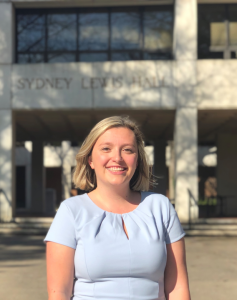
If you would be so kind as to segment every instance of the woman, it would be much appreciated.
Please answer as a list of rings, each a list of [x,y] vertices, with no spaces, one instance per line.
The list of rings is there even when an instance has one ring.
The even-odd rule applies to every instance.
[[[63,201],[45,239],[47,243],[47,267],[49,300],[65,300],[74,299],[93,300],[97,299],[108,300],[120,299],[168,300],[190,300],[188,281],[185,258],[184,233],[175,211],[167,198],[159,194],[147,192],[152,184],[150,176],[141,133],[136,124],[126,117],[115,116],[103,120],[94,127],[85,140],[76,157],[77,163],[73,179],[76,187],[90,192]]]

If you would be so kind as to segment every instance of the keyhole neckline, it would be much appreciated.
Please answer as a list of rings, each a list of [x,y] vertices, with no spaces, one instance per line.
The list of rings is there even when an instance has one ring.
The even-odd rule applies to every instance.
[[[129,212],[121,214],[122,213],[116,213],[107,211],[104,209],[103,209],[96,204],[94,202],[89,196],[88,193],[85,193],[86,196],[90,203],[94,206],[99,210],[102,212],[103,212],[115,215],[121,216],[125,216],[130,214],[136,211],[141,205],[142,204],[145,197],[144,191],[143,193],[142,191],[140,192],[141,196],[141,200],[140,202],[135,209]]]

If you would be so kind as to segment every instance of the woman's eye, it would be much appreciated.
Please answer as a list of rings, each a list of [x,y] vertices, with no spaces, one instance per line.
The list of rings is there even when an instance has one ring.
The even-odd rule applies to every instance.
[[[111,150],[107,147],[102,148],[103,151],[107,151]]]
[[[133,152],[132,149],[126,148],[128,149],[124,149],[125,152],[129,152],[132,153]]]

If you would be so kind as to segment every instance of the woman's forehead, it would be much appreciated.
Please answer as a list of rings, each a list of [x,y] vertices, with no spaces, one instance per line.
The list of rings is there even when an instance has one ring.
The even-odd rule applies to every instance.
[[[124,127],[115,127],[107,130],[99,137],[96,143],[96,144],[105,143],[113,143],[122,142],[127,143],[136,144],[136,141],[134,133],[131,129]]]

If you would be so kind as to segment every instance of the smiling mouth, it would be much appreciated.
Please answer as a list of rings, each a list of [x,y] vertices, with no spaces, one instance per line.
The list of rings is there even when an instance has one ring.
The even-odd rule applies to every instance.
[[[124,171],[128,168],[118,167],[108,167],[107,169],[111,171]]]

